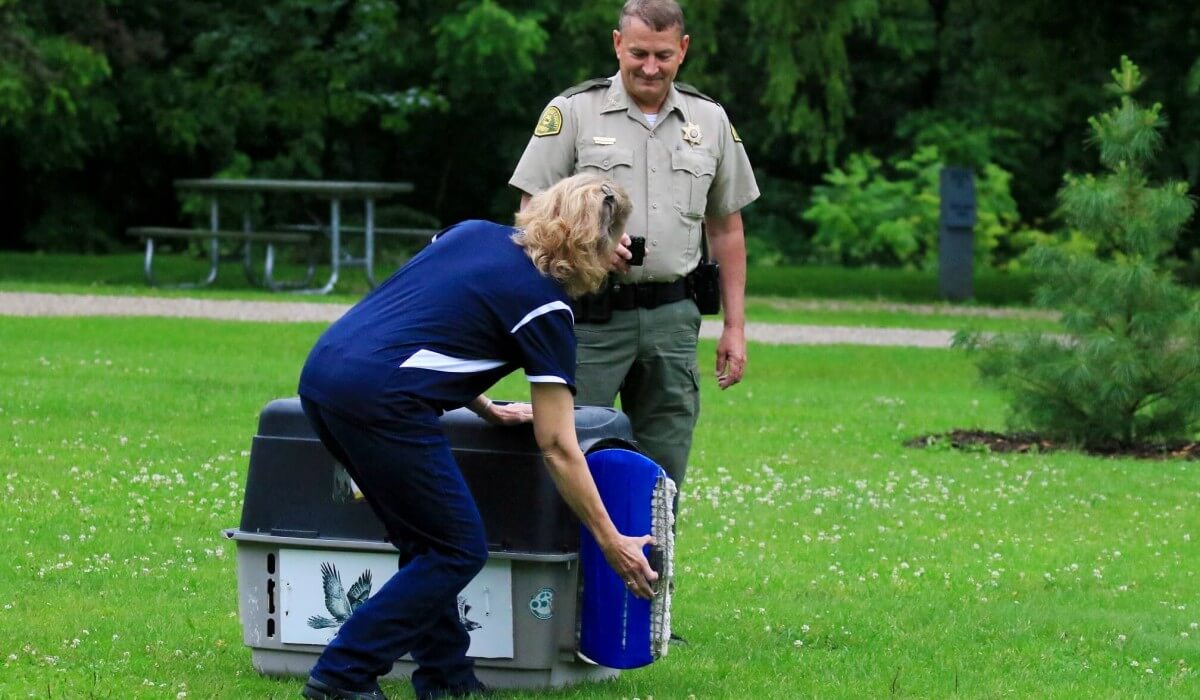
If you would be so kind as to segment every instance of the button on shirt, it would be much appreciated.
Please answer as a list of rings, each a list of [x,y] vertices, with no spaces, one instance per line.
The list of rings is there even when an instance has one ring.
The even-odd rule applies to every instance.
[[[402,268],[327,329],[311,352],[301,375],[299,393],[336,412],[363,420],[401,418],[414,405],[441,411],[461,407],[515,369],[523,368],[529,382],[562,383],[573,391],[576,345],[568,297],[560,284],[539,272],[523,249],[512,241],[514,228],[483,221],[467,221],[446,230]]]
[[[652,250],[643,267],[634,267],[622,282],[673,281],[691,272],[700,261],[701,223],[706,216],[721,216],[736,212],[760,196],[743,144],[736,138],[725,110],[716,102],[671,88],[653,127],[649,124],[638,106],[630,99],[618,74],[610,79],[610,85],[554,98],[546,109],[557,108],[561,114],[561,127],[557,132],[531,138],[509,184],[529,194],[539,193],[563,178],[585,171],[609,177],[625,188],[635,206],[626,230],[632,236],[644,236]]]

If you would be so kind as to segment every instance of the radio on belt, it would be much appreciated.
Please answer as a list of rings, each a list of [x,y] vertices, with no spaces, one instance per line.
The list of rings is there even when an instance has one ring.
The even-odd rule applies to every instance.
[[[469,651],[481,681],[497,688],[543,688],[614,678],[622,668],[645,666],[666,653],[669,632],[673,545],[671,514],[674,486],[657,465],[636,450],[627,416],[611,408],[577,407],[576,431],[602,497],[619,530],[628,535],[651,533],[658,544],[652,555],[660,574],[654,601],[643,601],[628,594],[595,545],[580,525],[556,491],[529,426],[493,427],[465,408],[445,414],[441,421],[453,453],[476,500],[488,536],[489,560],[479,575],[459,594],[459,613],[472,639]],[[350,479],[312,432],[296,398],[272,401],[262,410],[253,443],[240,526],[223,532],[236,543],[240,619],[253,667],[262,674],[305,676],[350,612],[395,573],[399,554]],[[397,662],[388,677],[406,678],[416,667],[407,657]],[[325,579],[336,578],[347,600],[327,600]]]

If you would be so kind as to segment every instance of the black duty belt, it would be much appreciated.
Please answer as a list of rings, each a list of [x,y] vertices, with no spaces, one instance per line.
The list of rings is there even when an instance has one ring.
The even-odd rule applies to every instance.
[[[638,308],[650,309],[685,299],[688,295],[686,279],[681,278],[673,282],[655,283],[627,284],[616,283],[611,286],[611,305],[614,310],[630,310]]]

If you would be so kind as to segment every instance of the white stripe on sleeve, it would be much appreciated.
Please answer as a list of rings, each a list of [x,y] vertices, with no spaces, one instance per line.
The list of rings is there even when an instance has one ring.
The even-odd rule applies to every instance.
[[[526,375],[527,380],[531,383],[550,383],[567,384],[566,380],[560,377],[552,375]]]
[[[560,301],[554,301],[538,307],[527,314],[509,332],[514,335],[521,327],[538,317],[556,310],[565,310],[570,315],[574,323],[573,313],[569,305]]]

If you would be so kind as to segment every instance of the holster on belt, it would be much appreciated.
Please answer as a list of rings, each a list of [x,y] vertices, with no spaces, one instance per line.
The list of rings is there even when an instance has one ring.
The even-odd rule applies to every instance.
[[[687,277],[688,294],[695,302],[700,313],[704,315],[720,314],[721,305],[719,265],[715,260],[710,260],[708,248],[706,231],[702,225],[701,239],[702,251],[700,263]]]
[[[597,292],[581,296],[572,300],[572,309],[576,323],[586,323],[601,324],[610,322],[612,315],[611,291],[614,277],[610,275],[602,286]]]
[[[719,277],[719,265],[714,261],[703,261],[687,277],[688,294],[694,300],[700,313],[704,315],[710,315],[719,314],[721,309],[721,301]]]

